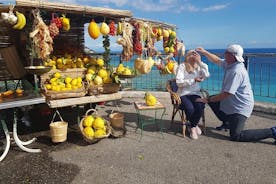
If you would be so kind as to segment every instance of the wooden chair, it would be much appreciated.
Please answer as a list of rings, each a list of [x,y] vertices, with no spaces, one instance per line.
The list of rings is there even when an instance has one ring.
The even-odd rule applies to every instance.
[[[185,137],[186,127],[186,122],[185,107],[181,106],[181,101],[180,97],[176,92],[178,88],[177,84],[176,83],[176,79],[170,79],[172,80],[168,80],[166,86],[167,91],[170,93],[171,101],[173,108],[171,120],[171,128],[176,123],[174,120],[175,117],[177,113],[180,115],[182,128],[183,137]],[[201,121],[202,119],[202,124],[199,124],[199,126],[204,134],[206,133],[205,118],[205,114],[203,110]],[[202,96],[204,97],[208,97],[209,95],[207,91],[203,89],[201,89]]]

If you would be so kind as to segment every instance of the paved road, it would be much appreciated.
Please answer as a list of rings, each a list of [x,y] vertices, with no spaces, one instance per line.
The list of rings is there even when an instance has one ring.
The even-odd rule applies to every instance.
[[[38,141],[31,146],[41,148],[44,152],[36,154],[23,152],[15,146],[12,147],[8,155],[0,164],[0,183],[71,183],[78,184],[85,183],[89,184],[94,183],[100,184],[105,183],[109,184],[111,183],[126,184],[133,183],[142,184],[193,183],[197,184],[204,183],[216,184],[229,183],[276,184],[276,146],[272,144],[273,140],[269,139],[255,143],[241,143],[228,141],[228,132],[215,131],[214,127],[220,124],[207,106],[206,108],[207,134],[202,136],[197,140],[192,140],[188,137],[184,138],[178,132],[175,136],[173,131],[168,129],[170,125],[170,115],[171,109],[169,96],[163,94],[159,96],[162,103],[166,104],[168,114],[164,118],[163,122],[166,129],[162,136],[157,130],[155,126],[147,126],[141,141],[140,139],[140,129],[135,133],[137,119],[133,103],[139,98],[123,98],[119,104],[120,109],[125,115],[125,122],[127,130],[125,137],[115,139],[109,138],[92,145],[90,145],[84,142],[75,124],[76,119],[69,119],[70,126],[74,129],[69,130],[67,142],[59,144],[52,144],[49,135],[49,131],[41,131],[23,135],[24,140],[33,136],[38,136]],[[275,116],[263,117],[257,115],[253,115],[247,122],[246,128],[267,128],[276,125]],[[100,114],[106,116],[114,108],[112,103],[108,102],[103,106],[97,106]],[[180,127],[174,128],[180,132]],[[150,117],[153,114],[145,114]]]

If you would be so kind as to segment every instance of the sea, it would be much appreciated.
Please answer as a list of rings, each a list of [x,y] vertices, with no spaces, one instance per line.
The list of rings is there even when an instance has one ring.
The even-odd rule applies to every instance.
[[[249,61],[247,70],[248,70],[254,96],[255,101],[261,102],[276,103],[276,48],[244,48],[244,55],[248,57]],[[165,91],[166,82],[170,79],[176,77],[171,74],[164,75],[160,74],[159,70],[155,67],[153,67],[150,73],[143,75],[138,75],[134,78],[122,80],[122,85],[125,85],[126,88],[130,88],[134,90],[147,91]],[[208,64],[209,69],[210,73],[210,77],[201,84],[202,88],[206,89],[210,94],[215,94],[219,93],[222,85],[223,76],[223,72],[221,68],[214,64],[210,62],[204,57],[202,57],[202,61]],[[118,54],[112,56],[110,64],[113,66],[117,66],[120,60]],[[206,49],[209,51],[216,54],[223,56],[225,49]],[[127,62],[123,62],[124,65],[133,68],[136,55],[131,60]],[[177,61],[183,62],[184,58],[175,58],[176,62]]]

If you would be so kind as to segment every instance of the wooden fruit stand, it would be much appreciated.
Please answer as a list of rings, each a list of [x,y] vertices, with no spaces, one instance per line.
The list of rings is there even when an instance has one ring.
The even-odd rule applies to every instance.
[[[26,21],[26,27],[21,29],[16,29],[0,18],[0,81],[4,81],[23,80],[32,74],[36,77],[46,72],[40,70],[31,72],[26,70],[26,66],[42,65],[41,61],[36,64],[29,47],[30,43],[29,35],[32,25],[33,20],[32,13],[33,10],[39,10],[43,19],[48,25],[53,17],[53,13],[58,16],[64,14],[70,21],[70,30],[63,30],[61,29],[59,34],[53,41],[53,49],[52,53],[57,54],[64,54],[65,51],[70,52],[72,55],[76,53],[83,53],[85,48],[84,43],[84,24],[90,22],[92,18],[97,22],[108,21],[110,20],[117,21],[123,18],[127,18],[132,16],[131,12],[126,10],[117,10],[105,8],[71,5],[63,3],[58,3],[27,0],[16,0],[16,4],[13,9],[14,12],[17,11],[25,15]],[[57,108],[76,105],[114,100],[118,100],[122,98],[119,93],[84,96],[70,96],[69,98],[63,97],[55,99],[48,98],[37,91],[29,90],[25,90],[23,95],[18,96],[13,93],[8,98],[1,96],[0,98],[1,116],[5,111],[7,109],[14,109],[14,114],[13,135],[18,146],[23,150],[29,152],[40,152],[40,149],[29,149],[24,146],[34,141],[35,139],[25,142],[20,141],[17,135],[17,124],[16,108],[25,106],[38,104],[46,102],[50,108]],[[1,117],[2,127],[6,136],[6,142],[5,149],[0,158],[0,161],[4,159],[7,154],[10,147],[10,136],[4,118]],[[0,11],[1,13],[9,11],[10,6],[4,5],[0,5]],[[57,72],[62,73],[66,72],[66,70],[57,70]],[[71,69],[72,71],[76,72],[80,69]]]
[[[164,40],[164,50],[166,46],[169,54],[174,54],[177,46],[175,31],[176,26],[158,22],[132,18],[132,13],[127,10],[118,10],[107,8],[73,5],[64,3],[28,0],[16,0],[16,5],[13,7],[0,4],[0,11],[2,18],[0,22],[0,81],[15,80],[32,79],[36,87],[36,91],[29,92],[25,91],[23,96],[32,97],[34,92],[36,100],[28,99],[33,103],[21,103],[21,99],[14,95],[12,99],[0,98],[1,110],[43,103],[47,103],[50,108],[58,108],[121,99],[122,97],[118,90],[118,86],[106,85],[117,83],[117,75],[126,77],[126,78],[135,76],[132,70],[123,67],[122,73],[109,71],[110,52],[109,45],[109,36],[121,35],[121,39],[116,42],[123,46],[122,57],[124,61],[129,61],[135,53],[141,57],[143,49],[151,56],[158,53],[154,47],[154,41],[163,38],[162,33],[163,28],[167,36]],[[91,38],[97,39],[102,32],[105,51],[102,55],[97,55],[95,58],[85,52],[85,46],[84,35],[86,23],[89,23],[88,31]],[[17,23],[11,25],[9,21],[4,21],[2,14],[7,12],[16,12]],[[9,148],[9,138],[5,122],[2,120],[2,125],[5,130],[7,145],[5,151],[0,160],[4,158]],[[139,31],[146,29],[148,31],[144,33],[145,40],[141,40]],[[25,149],[19,139],[19,145],[25,151],[32,152],[36,152],[39,150],[33,150]],[[92,89],[91,85],[97,89],[95,94]],[[37,88],[40,81],[40,92]],[[132,41],[132,33],[136,34]],[[16,124],[15,122],[13,130],[16,130]],[[93,70],[96,66],[97,73]],[[112,88],[116,89],[116,91],[109,90]],[[117,24],[117,30],[115,30],[115,24]],[[136,31],[132,31],[132,25]],[[144,26],[141,30],[138,26]],[[105,28],[102,27],[105,22]],[[16,131],[14,136],[17,137]],[[101,24],[101,28],[97,27]],[[109,88],[104,90],[106,86]],[[109,94],[101,94],[104,92]]]

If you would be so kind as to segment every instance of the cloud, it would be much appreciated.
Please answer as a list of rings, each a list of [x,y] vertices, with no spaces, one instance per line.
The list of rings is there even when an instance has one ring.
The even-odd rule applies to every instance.
[[[212,11],[216,11],[224,9],[228,7],[230,5],[228,4],[224,4],[220,5],[215,5],[204,8],[202,8],[202,11],[205,12]]]

